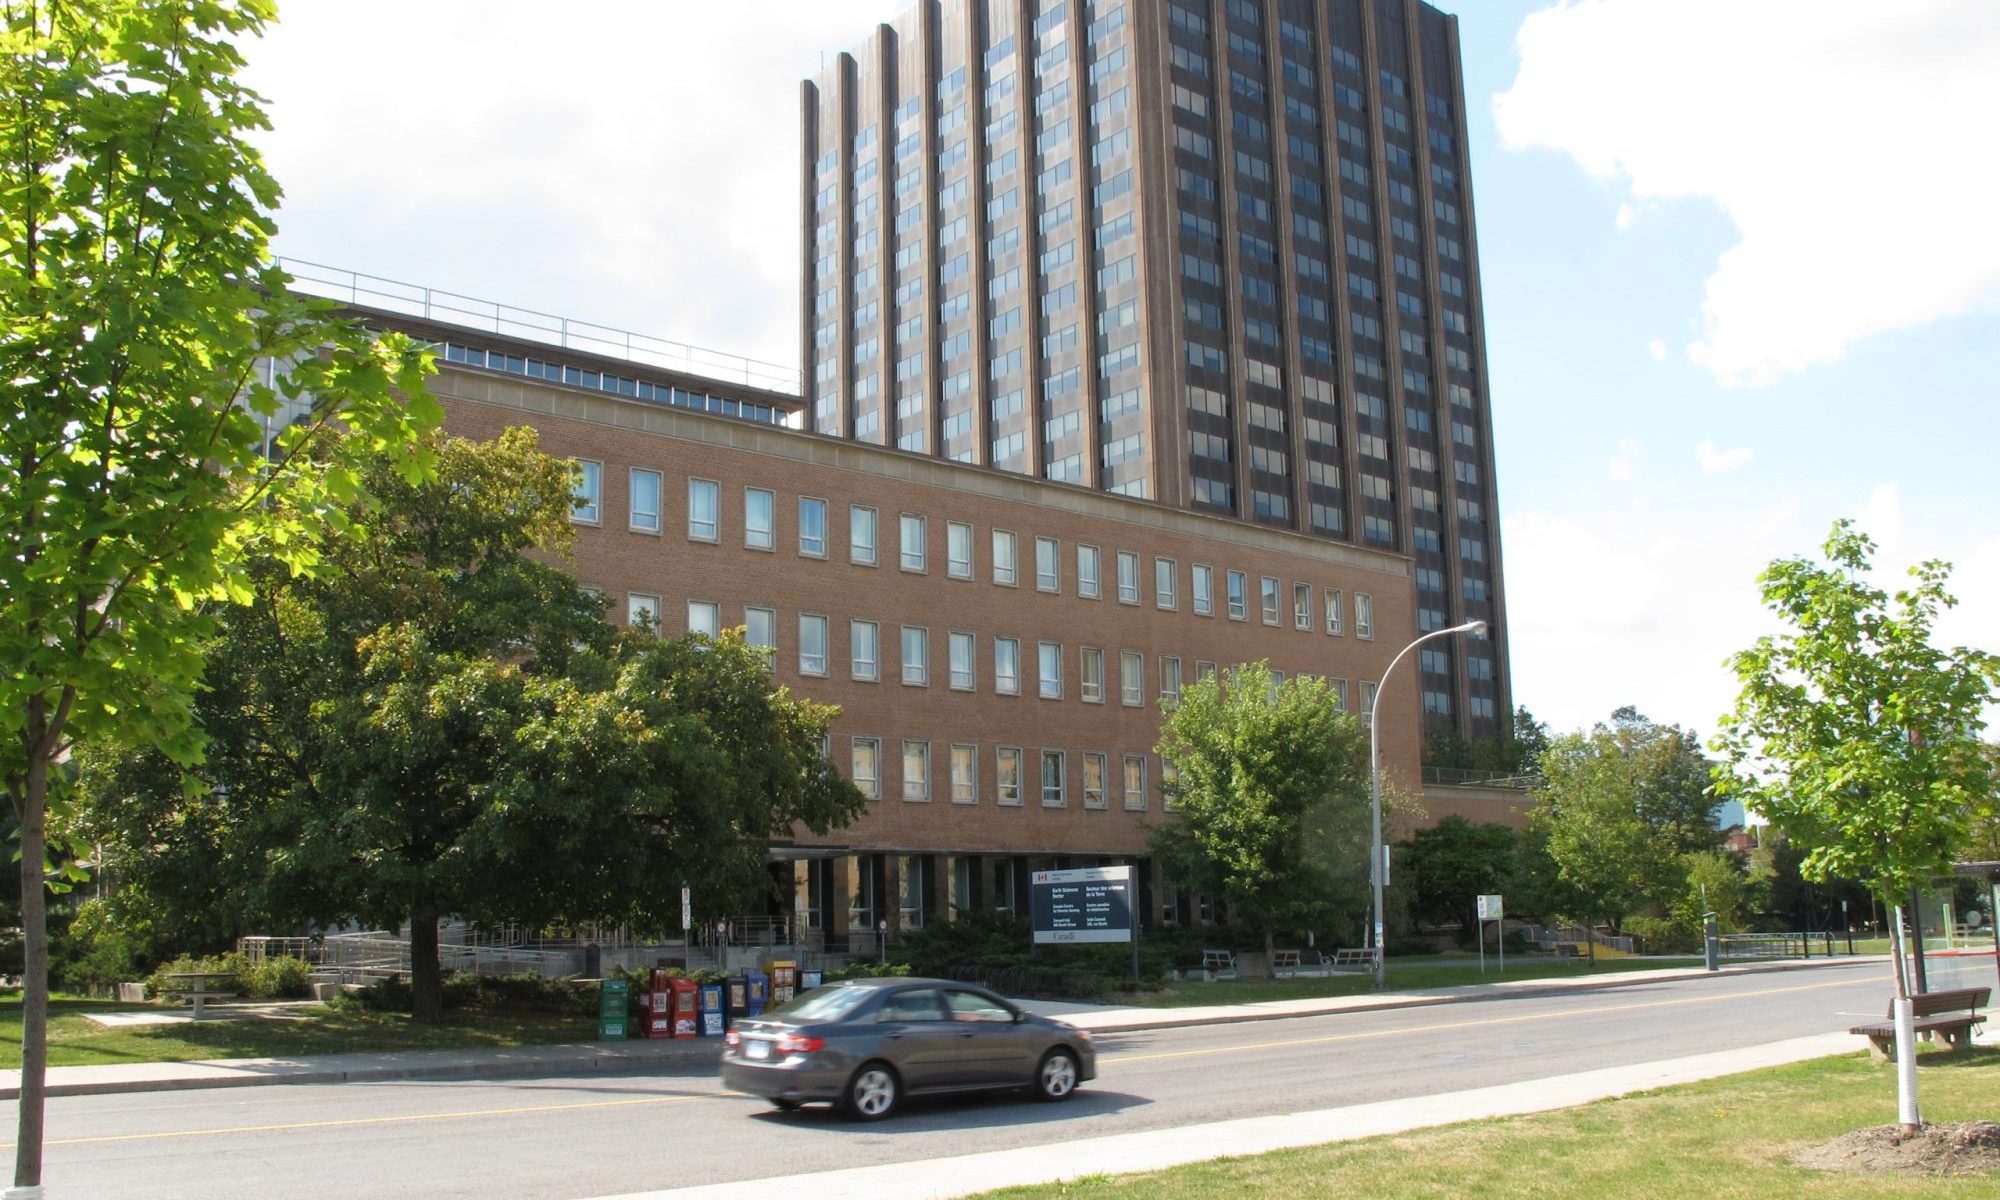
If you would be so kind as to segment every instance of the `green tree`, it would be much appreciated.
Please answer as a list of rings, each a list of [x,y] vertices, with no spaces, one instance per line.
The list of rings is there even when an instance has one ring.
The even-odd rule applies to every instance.
[[[1955,856],[1971,843],[1973,821],[1993,804],[1996,770],[1977,739],[2000,669],[1995,657],[1973,648],[1940,649],[1932,644],[1933,622],[1956,601],[1946,589],[1950,566],[1933,559],[1910,569],[1911,584],[1891,595],[1867,580],[1875,543],[1845,519],[1836,523],[1822,549],[1826,561],[1788,557],[1772,562],[1759,577],[1762,600],[1792,631],[1762,638],[1729,660],[1743,688],[1712,744],[1727,760],[1715,770],[1716,786],[1777,825],[1805,852],[1800,871],[1808,881],[1841,878],[1865,880],[1886,908],[1897,909],[1910,892],[1948,874]],[[1920,1123],[1906,1007],[1898,1019],[1899,1117],[1909,1127]],[[1906,1006],[1910,988],[1900,952],[1894,956],[1898,1007]]]
[[[1334,705],[1328,686],[1319,680],[1296,676],[1278,685],[1266,663],[1241,665],[1188,687],[1166,719],[1157,750],[1169,769],[1168,797],[1176,810],[1155,830],[1154,847],[1178,885],[1222,898],[1232,918],[1263,934],[1268,952],[1279,930],[1294,931],[1325,926],[1339,903],[1362,908],[1369,829],[1368,748],[1366,726]]]
[[[210,666],[201,714],[212,735],[203,797],[173,812],[159,761],[136,771],[138,787],[92,789],[111,802],[93,832],[131,830],[115,861],[145,905],[200,919],[355,920],[410,927],[414,1014],[426,1022],[441,1016],[440,918],[480,922],[657,921],[683,881],[714,897],[735,897],[761,880],[766,842],[798,821],[821,833],[860,809],[861,799],[818,750],[833,711],[773,691],[763,654],[733,636],[697,645],[617,633],[600,620],[603,604],[556,565],[571,537],[570,465],[540,454],[531,430],[510,430],[493,443],[435,439],[436,479],[414,486],[388,475],[369,478],[369,533],[334,549],[319,579],[265,574],[259,604],[232,614]]]
[[[0,780],[20,820],[26,990],[16,1184],[39,1184],[46,1053],[45,844],[53,768],[81,741],[155,745],[185,762],[201,753],[189,702],[214,618],[208,599],[246,600],[248,564],[265,555],[308,573],[358,482],[352,461],[302,459],[310,427],[342,421],[356,453],[393,453],[439,414],[422,386],[427,364],[399,338],[374,338],[290,297],[265,251],[278,191],[245,134],[265,124],[257,98],[237,83],[241,40],[259,33],[272,15],[268,0],[5,0],[0,95],[0,281],[0,653],[9,667],[0,677]],[[296,414],[306,428],[271,439],[266,427]],[[401,467],[420,474],[421,458],[401,457]]]
[[[1450,815],[1428,829],[1419,830],[1400,846],[1402,862],[1401,878],[1407,894],[1410,915],[1418,921],[1436,924],[1456,923],[1469,932],[1476,928],[1476,896],[1500,891],[1502,882],[1513,874],[1518,831],[1496,823],[1474,823],[1459,815]]]
[[[1640,816],[1640,778],[1611,729],[1601,725],[1593,732],[1561,735],[1541,758],[1541,785],[1534,794],[1537,804],[1530,821],[1542,834],[1545,851],[1569,893],[1563,914],[1581,919],[1589,930],[1590,953],[1594,961],[1596,924],[1609,923],[1614,930],[1653,892],[1672,859]]]
[[[1721,849],[1725,833],[1715,824],[1719,799],[1711,789],[1711,765],[1703,754],[1698,735],[1677,725],[1659,725],[1628,705],[1613,712],[1608,727],[1634,778],[1633,796],[1637,816],[1674,857]]]

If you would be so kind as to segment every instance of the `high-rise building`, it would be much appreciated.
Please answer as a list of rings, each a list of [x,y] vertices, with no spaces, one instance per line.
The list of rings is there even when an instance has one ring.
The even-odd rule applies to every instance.
[[[1443,638],[1419,651],[1425,726],[1482,738],[1506,730],[1511,709],[1490,412],[1456,19],[1416,0],[924,0],[802,88],[802,357],[808,429],[1409,556],[1417,631],[1485,618],[1489,639]]]

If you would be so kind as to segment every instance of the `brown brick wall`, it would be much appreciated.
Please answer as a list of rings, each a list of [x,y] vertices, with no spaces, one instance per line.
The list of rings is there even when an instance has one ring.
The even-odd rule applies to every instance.
[[[1265,658],[1288,675],[1303,671],[1349,680],[1350,708],[1358,709],[1360,689],[1415,632],[1408,560],[995,471],[448,366],[434,382],[454,434],[488,439],[510,425],[535,425],[545,452],[602,463],[601,523],[578,528],[574,566],[580,578],[613,599],[612,618],[623,621],[628,593],[658,595],[664,632],[684,632],[688,599],[718,602],[724,627],[742,623],[746,605],[776,609],[778,681],[843,710],[833,729],[833,757],[846,770],[851,736],[881,738],[880,798],[860,821],[824,841],[860,850],[1101,855],[1142,853],[1148,824],[1161,818],[1157,758],[1159,656],[1177,654],[1190,684],[1199,659],[1225,664]],[[1414,673],[1406,661],[1389,695],[1383,732],[1384,765],[1400,780],[1417,780],[1418,702]],[[628,472],[635,467],[663,473],[661,534],[628,529]],[[687,534],[687,481],[692,476],[721,484],[720,542],[693,542]],[[828,677],[799,674],[798,617],[803,611],[829,617]],[[745,487],[775,492],[775,550],[751,550],[744,545]],[[850,617],[878,622],[880,683],[848,678]],[[906,737],[931,741],[931,800],[901,800],[901,742]],[[955,741],[979,745],[978,801],[968,805],[949,800],[949,746]],[[828,557],[801,556],[796,522],[801,495],[828,501]],[[899,630],[905,623],[929,629],[929,687],[901,684]],[[994,749],[1002,744],[1024,749],[1022,805],[1004,808],[995,802]],[[853,503],[878,509],[877,566],[849,563],[848,512]],[[903,512],[927,517],[927,573],[900,570],[896,527]],[[952,630],[976,633],[974,691],[948,688],[947,635]],[[1067,806],[1044,809],[1039,795],[1039,749],[1067,751]],[[994,694],[992,638],[1021,640],[1021,696]],[[1036,645],[1044,639],[1063,646],[1064,698],[1056,702],[1036,696]],[[947,577],[946,524],[955,519],[973,524],[974,572],[970,582]],[[1018,534],[1018,586],[992,583],[989,540],[995,527]],[[1145,708],[1120,704],[1117,655],[1128,648],[1145,654]],[[1146,754],[1148,798],[1143,813],[1124,810],[1121,754]],[[1061,594],[1035,589],[1034,538],[1060,539]],[[1080,700],[1079,649],[1087,645],[1105,650],[1105,702]],[[1083,755],[1088,750],[1108,754],[1106,808],[1083,807]],[[1103,599],[1077,595],[1076,546],[1100,546]],[[1141,553],[1141,604],[1117,601],[1116,551]],[[1161,612],[1154,604],[1154,556],[1177,561],[1178,610]],[[1193,615],[1190,567],[1199,562],[1214,568],[1215,616]],[[1248,575],[1248,619],[1226,618],[1225,570]],[[1341,588],[1349,608],[1343,636],[1324,633],[1323,594],[1327,587]],[[1281,580],[1280,625],[1261,623],[1256,586],[1265,574]],[[1293,581],[1314,586],[1313,629],[1295,630],[1290,607]],[[1355,637],[1351,609],[1356,593],[1374,598],[1374,639]]]

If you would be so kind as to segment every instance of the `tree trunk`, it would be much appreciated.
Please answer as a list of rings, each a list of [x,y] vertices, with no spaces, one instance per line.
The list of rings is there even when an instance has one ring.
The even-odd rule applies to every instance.
[[[20,812],[20,859],[21,907],[24,947],[21,1058],[15,1176],[11,1195],[39,1196],[44,1134],[48,998],[45,884],[44,874],[45,832],[49,762],[39,751],[45,734],[39,712],[30,719],[29,756]]]
[[[1267,977],[1275,978],[1275,973],[1273,965],[1275,961],[1274,938],[1274,933],[1268,926],[1264,932],[1265,957],[1266,973]]]
[[[410,947],[413,1020],[419,1023],[436,1024],[442,1021],[442,986],[438,928],[439,916],[437,901],[427,888],[420,887],[411,902]]]
[[[1586,938],[1589,964],[1595,966],[1595,923],[1592,919],[1586,923]]]
[[[1892,957],[1895,967],[1896,994],[1892,1004],[1898,1100],[1898,1120],[1904,1132],[1913,1134],[1922,1128],[1918,1099],[1916,1068],[1916,1041],[1913,1026],[1912,994],[1904,966],[1904,938],[1902,930],[1903,911],[1899,906],[1892,909],[1891,923]]]

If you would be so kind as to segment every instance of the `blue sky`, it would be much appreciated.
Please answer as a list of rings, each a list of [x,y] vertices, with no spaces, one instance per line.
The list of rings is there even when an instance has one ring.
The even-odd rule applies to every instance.
[[[2000,5],[1944,0],[1600,0],[1563,4],[1470,0],[1442,7],[1460,13],[1517,699],[1560,731],[1586,725],[1625,703],[1708,734],[1735,694],[1721,659],[1769,628],[1756,602],[1754,575],[1773,556],[1813,551],[1837,516],[1860,518],[1893,569],[1932,555],[1955,561],[1962,605],[1943,625],[1946,639],[2000,651],[2000,526],[1986,487],[2000,416],[1992,352],[2000,343],[2000,174],[1989,125],[2000,104]],[[583,0],[560,11],[515,0],[293,0],[249,59],[277,126],[262,142],[286,193],[278,253],[796,366],[798,81],[903,7],[893,0],[807,0],[726,5]]]

